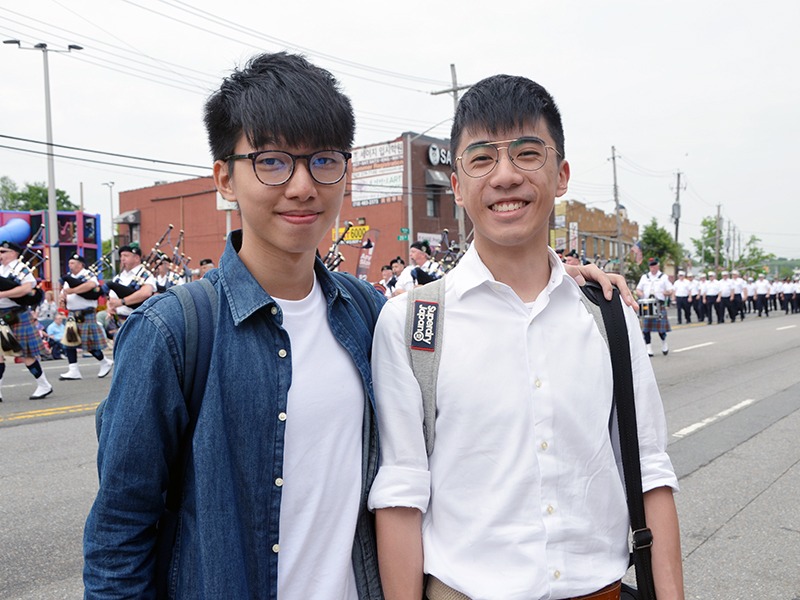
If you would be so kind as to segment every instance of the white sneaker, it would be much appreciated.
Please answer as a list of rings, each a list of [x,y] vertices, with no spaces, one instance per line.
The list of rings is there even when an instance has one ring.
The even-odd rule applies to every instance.
[[[59,380],[79,380],[83,378],[79,370],[77,363],[69,364],[68,372],[60,375]]]
[[[669,350],[668,345],[666,339],[663,339],[661,343],[661,347],[663,355],[667,355]]]
[[[109,359],[104,357],[102,361],[100,361],[100,369],[98,373],[98,378],[104,378],[111,370],[114,363],[112,359]]]
[[[43,373],[43,375],[37,379],[37,387],[35,391],[28,399],[35,400],[41,399],[52,393],[53,389],[51,383],[50,385]]]
[[[650,357],[654,356],[652,346],[649,342],[646,346],[647,352]]]

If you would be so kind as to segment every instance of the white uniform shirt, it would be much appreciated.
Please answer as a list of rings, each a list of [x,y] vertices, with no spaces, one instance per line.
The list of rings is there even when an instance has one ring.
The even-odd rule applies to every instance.
[[[701,281],[695,278],[690,281],[690,296],[696,297],[701,294],[702,284],[701,286]]]
[[[679,277],[673,284],[674,289],[677,297],[687,297],[692,294],[691,290],[692,284],[687,278],[682,279]]]
[[[415,266],[406,266],[402,272],[397,278],[395,288],[395,290],[404,290],[407,292],[413,290],[417,283],[414,280],[412,272]]]
[[[19,271],[22,265],[16,259],[7,265],[0,264],[0,276],[7,277],[16,270]],[[21,306],[13,299],[3,297],[5,298],[0,298],[0,309],[6,309]],[[36,282],[36,278],[29,272],[23,277],[16,276],[20,281],[20,285],[26,283],[33,283],[35,288]]]
[[[733,292],[734,286],[733,281],[729,278],[722,278],[719,283],[720,283],[720,292],[723,298],[729,298]]]
[[[581,293],[553,251],[549,250],[551,274],[547,287],[532,304],[524,304],[509,286],[495,281],[473,246],[446,278],[446,319],[438,380],[435,449],[428,461],[422,427],[423,412],[420,388],[410,369],[405,336],[406,294],[392,299],[383,307],[375,332],[372,365],[381,440],[381,465],[369,498],[370,509],[398,506],[419,508],[423,513],[424,570],[473,599],[525,600],[586,594],[621,577],[628,567],[628,515],[625,496],[608,431],[612,397],[612,374],[609,353],[594,320],[579,299]],[[660,397],[635,313],[625,307],[636,395],[644,491],[666,485],[677,488],[677,481],[666,453],[667,433]],[[592,377],[576,376],[577,370]]]
[[[737,278],[732,279],[734,291],[734,294],[742,295],[744,290],[746,286],[746,283],[743,278],[739,277],[735,277]]]
[[[757,295],[769,295],[770,291],[770,283],[764,278],[758,278],[755,283],[755,290]]]
[[[76,293],[74,294],[68,294],[66,297],[66,305],[68,310],[73,311],[84,310],[92,308],[96,308],[98,304],[98,300],[90,300]],[[72,275],[77,278],[84,277],[85,281],[92,281],[96,287],[99,284],[97,278],[88,269],[83,268],[77,275]],[[64,288],[69,289],[70,285],[66,282],[64,282]]]
[[[721,285],[720,281],[715,278],[713,279],[709,279],[706,283],[706,287],[704,293],[706,296],[708,301],[715,302],[717,297],[720,293],[721,289]]]
[[[123,271],[116,276],[114,280],[123,285],[131,285],[137,278],[144,279],[143,285],[149,285],[154,293],[157,285],[155,277],[146,270],[141,264],[129,271]],[[120,316],[128,317],[134,309],[128,306],[120,306],[116,308],[116,313]],[[114,298],[120,298],[113,290],[109,291],[109,297]]]
[[[755,282],[748,282],[746,286],[746,287],[748,298],[753,298],[756,294],[756,287]]]
[[[654,296],[657,300],[664,301],[666,297],[673,289],[668,277],[659,270],[654,276],[649,271],[641,277],[636,289],[640,291],[641,297],[647,298]]]

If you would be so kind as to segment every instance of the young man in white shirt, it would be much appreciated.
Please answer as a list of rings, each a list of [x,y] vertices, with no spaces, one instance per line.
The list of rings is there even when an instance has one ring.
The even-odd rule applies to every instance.
[[[464,207],[475,227],[474,244],[445,279],[445,328],[438,372],[435,450],[427,457],[420,388],[410,367],[405,339],[406,295],[391,300],[380,314],[373,346],[373,371],[381,436],[381,466],[370,495],[370,507],[376,510],[379,561],[386,600],[422,598],[423,573],[429,573],[428,599],[523,600],[585,597],[607,587],[607,597],[618,598],[618,582],[628,568],[628,511],[608,429],[612,403],[612,375],[608,351],[594,320],[580,300],[581,292],[548,245],[549,219],[556,198],[566,193],[569,177],[559,111],[544,88],[525,78],[497,75],[476,84],[460,100],[450,140],[455,157],[452,183],[457,204]],[[660,397],[634,312],[626,310],[640,423],[643,484],[648,525],[654,533],[653,560],[658,600],[683,599],[678,522],[671,490],[678,484],[666,453],[666,428]],[[579,377],[559,359],[566,354],[581,366]]]

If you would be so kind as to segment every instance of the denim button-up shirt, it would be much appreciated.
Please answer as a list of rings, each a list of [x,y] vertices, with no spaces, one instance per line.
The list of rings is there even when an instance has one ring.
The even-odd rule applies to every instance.
[[[193,461],[186,475],[171,575],[170,596],[182,599],[277,599],[279,519],[282,488],[271,484],[283,466],[285,412],[292,374],[291,368],[289,335],[281,326],[282,310],[253,277],[237,255],[239,235],[233,233],[217,268],[206,275],[218,293],[218,312],[209,374],[193,441]],[[171,293],[152,298],[129,318],[120,332],[115,350],[116,367],[104,415],[98,454],[99,491],[86,523],[84,538],[86,598],[155,598],[154,579],[156,524],[163,511],[170,466],[175,461],[188,416],[182,389],[184,362],[184,321],[180,303]],[[377,429],[369,361],[373,325],[364,322],[354,300],[340,281],[341,275],[329,273],[318,260],[314,268],[327,301],[331,331],[351,356],[361,375],[365,400],[360,511],[352,552],[359,599],[381,599],[372,517],[365,505],[368,491],[377,470]],[[379,306],[385,299],[370,287],[369,296]]]

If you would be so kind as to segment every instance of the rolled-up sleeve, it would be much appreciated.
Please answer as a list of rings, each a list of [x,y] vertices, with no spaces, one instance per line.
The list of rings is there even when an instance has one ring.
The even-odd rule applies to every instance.
[[[368,505],[371,510],[392,507],[411,507],[426,512],[430,496],[430,475],[423,431],[423,410],[420,388],[410,366],[405,338],[406,294],[390,300],[384,307],[376,325],[372,356],[372,369],[381,445],[381,458],[380,467],[369,496]]]

